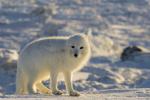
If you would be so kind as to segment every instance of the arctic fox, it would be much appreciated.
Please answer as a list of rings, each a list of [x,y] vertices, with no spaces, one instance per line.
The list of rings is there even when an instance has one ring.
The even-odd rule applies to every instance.
[[[50,94],[52,93],[56,95],[61,95],[62,93],[61,91],[57,89],[57,77],[59,73],[63,73],[66,85],[67,90],[70,96],[79,96],[79,92],[74,91],[72,84],[72,73],[82,68],[86,63],[89,59],[91,53],[89,40],[88,35],[84,34],[79,34],[68,37],[47,37],[36,40],[32,42],[25,46],[25,47],[20,53],[17,65],[16,86],[16,93],[19,94],[40,93],[46,94]],[[50,86],[51,90],[45,86],[42,82],[42,81],[47,80],[49,79],[50,77],[51,82]]]

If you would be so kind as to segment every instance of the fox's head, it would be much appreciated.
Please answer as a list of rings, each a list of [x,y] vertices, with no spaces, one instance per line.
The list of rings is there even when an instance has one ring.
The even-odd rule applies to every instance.
[[[88,35],[82,34],[77,34],[79,35],[74,35],[69,38],[67,42],[67,45],[70,55],[75,58],[80,58],[86,56],[90,54],[90,44]]]

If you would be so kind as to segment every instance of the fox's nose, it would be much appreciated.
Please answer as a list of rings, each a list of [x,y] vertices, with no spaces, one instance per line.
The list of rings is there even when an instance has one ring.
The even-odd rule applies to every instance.
[[[74,54],[74,55],[77,59],[78,55],[78,54]]]

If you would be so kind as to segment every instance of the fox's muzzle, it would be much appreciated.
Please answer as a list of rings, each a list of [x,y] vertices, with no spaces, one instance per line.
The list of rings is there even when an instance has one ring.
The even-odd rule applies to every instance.
[[[79,54],[74,54],[74,58],[75,56],[77,59],[78,55]]]

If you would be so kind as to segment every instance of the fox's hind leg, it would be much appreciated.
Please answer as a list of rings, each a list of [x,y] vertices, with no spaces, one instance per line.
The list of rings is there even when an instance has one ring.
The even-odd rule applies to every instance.
[[[19,69],[17,69],[16,82],[16,94],[24,95],[22,94],[28,94],[27,89],[27,80],[25,76],[23,74]]]

